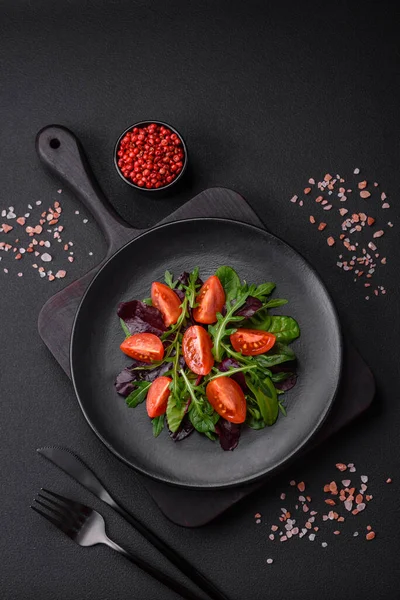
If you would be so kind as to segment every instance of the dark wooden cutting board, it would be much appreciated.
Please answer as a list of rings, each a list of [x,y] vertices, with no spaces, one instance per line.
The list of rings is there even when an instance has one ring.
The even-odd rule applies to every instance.
[[[45,128],[38,133],[36,147],[41,160],[64,184],[68,186],[93,214],[107,240],[107,252],[102,262],[81,278],[72,283],[48,300],[39,314],[38,325],[40,336],[65,372],[70,377],[69,360],[69,347],[73,321],[82,296],[91,280],[105,260],[126,243],[144,231],[129,226],[119,217],[108,202],[95,180],[81,146],[75,135],[64,127],[53,125]],[[163,513],[172,521],[185,527],[195,527],[207,523],[254,490],[265,484],[265,480],[241,487],[211,491],[189,490],[168,485],[137,474]],[[345,426],[368,408],[374,398],[375,386],[372,374],[355,348],[345,339],[343,372],[339,392],[329,417],[318,433],[307,446],[306,450],[311,449]],[[221,217],[239,221],[266,228],[241,195],[231,190],[219,187],[205,190],[189,201],[158,224],[196,217]]]

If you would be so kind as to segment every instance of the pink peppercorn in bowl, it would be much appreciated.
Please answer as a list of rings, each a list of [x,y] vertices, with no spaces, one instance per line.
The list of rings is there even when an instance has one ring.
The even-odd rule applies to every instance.
[[[186,145],[180,133],[173,127],[164,122],[158,121],[142,121],[130,126],[120,135],[115,146],[114,155],[114,162],[117,172],[125,182],[138,190],[146,192],[163,192],[176,184],[182,177],[187,167],[188,157]]]

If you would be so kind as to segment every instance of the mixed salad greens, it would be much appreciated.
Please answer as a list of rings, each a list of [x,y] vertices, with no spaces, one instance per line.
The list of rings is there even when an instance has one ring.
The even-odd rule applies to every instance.
[[[119,348],[134,361],[117,376],[115,384],[117,392],[124,397],[129,407],[135,407],[145,401],[148,414],[152,421],[154,436],[158,436],[166,424],[171,438],[178,442],[196,430],[210,439],[219,441],[223,450],[232,450],[238,445],[242,425],[258,430],[274,424],[280,412],[286,416],[282,395],[296,384],[297,377],[295,366],[296,357],[289,344],[300,335],[299,326],[293,317],[272,315],[269,310],[286,304],[287,300],[270,297],[276,285],[269,282],[256,285],[242,282],[234,269],[228,266],[221,266],[204,284],[199,275],[199,269],[195,268],[191,273],[184,272],[177,279],[168,271],[164,274],[165,283],[153,282],[150,299],[120,303],[117,312],[126,337]]]

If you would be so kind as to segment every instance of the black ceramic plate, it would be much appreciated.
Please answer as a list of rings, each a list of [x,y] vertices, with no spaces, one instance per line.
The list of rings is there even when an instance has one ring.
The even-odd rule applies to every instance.
[[[124,461],[139,471],[161,481],[181,486],[199,488],[228,487],[253,481],[279,468],[299,451],[321,425],[331,406],[338,387],[342,361],[342,344],[339,324],[334,306],[322,282],[307,262],[287,244],[261,229],[242,223],[219,219],[193,219],[160,226],[134,239],[107,261],[93,280],[83,298],[75,320],[71,344],[71,372],[78,400],[88,423],[108,448]],[[241,278],[254,283],[273,281],[277,284],[276,296],[289,299],[289,304],[280,309],[281,315],[286,312],[297,319],[301,328],[301,337],[293,346],[299,359],[299,377],[297,385],[287,395],[287,417],[280,416],[275,425],[258,432],[244,427],[239,445],[234,452],[224,452],[218,444],[195,432],[182,442],[174,443],[165,431],[157,438],[153,437],[151,424],[143,404],[135,409],[129,409],[113,387],[116,374],[130,362],[118,349],[123,337],[116,311],[118,302],[148,297],[151,283],[162,278],[166,269],[176,274],[199,266],[204,279],[225,263],[235,268]]]

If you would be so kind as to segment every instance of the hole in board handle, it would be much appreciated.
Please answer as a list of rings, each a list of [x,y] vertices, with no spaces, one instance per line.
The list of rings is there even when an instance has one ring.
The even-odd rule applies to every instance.
[[[60,146],[60,141],[56,138],[52,138],[49,143],[50,147],[53,149],[58,149]]]

